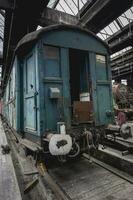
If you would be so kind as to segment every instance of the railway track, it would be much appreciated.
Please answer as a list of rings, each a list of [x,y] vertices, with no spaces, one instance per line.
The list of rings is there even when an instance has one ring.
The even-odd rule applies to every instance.
[[[43,162],[39,167],[38,174],[34,166],[33,165],[31,169],[31,160],[27,157],[21,159],[19,155],[17,159],[19,159],[22,166],[21,160],[25,159],[26,167],[30,167],[28,171],[31,170],[32,179],[34,180],[34,177],[38,178],[38,185],[30,188],[29,187],[27,199],[23,192],[26,187],[22,187],[21,190],[23,198],[25,200],[29,199],[29,192],[30,194],[30,199],[35,199],[36,189],[38,196],[38,200],[71,200],[129,200],[133,200],[133,184],[132,186],[133,181],[133,177],[130,176],[110,166],[103,163],[96,159],[92,158],[89,160],[88,154],[84,154],[83,157],[78,160],[69,162],[62,164],[58,163],[54,164],[54,162],[47,170]],[[8,126],[8,138],[10,141],[11,149],[14,148],[13,153],[14,154],[20,154],[20,149],[18,153],[18,146],[15,141],[14,136],[13,137]],[[24,178],[26,173],[23,172]]]

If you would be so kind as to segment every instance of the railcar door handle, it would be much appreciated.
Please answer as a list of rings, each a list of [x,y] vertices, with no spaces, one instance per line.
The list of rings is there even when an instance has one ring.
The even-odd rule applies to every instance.
[[[32,108],[37,110],[38,108],[39,107],[35,106]]]

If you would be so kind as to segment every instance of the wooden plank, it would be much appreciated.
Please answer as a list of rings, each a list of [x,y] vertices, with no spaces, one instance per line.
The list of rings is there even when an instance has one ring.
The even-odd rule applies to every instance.
[[[101,161],[94,158],[91,158],[92,162],[93,162],[109,171],[114,174],[120,177],[121,178],[122,178],[129,182],[133,184],[133,177],[128,174],[117,169],[105,163],[101,162]],[[85,152],[83,155],[86,159],[90,159],[89,154],[88,156]]]
[[[88,160],[84,159],[78,159],[80,160],[69,163],[64,164],[51,169],[49,171],[53,178],[65,191],[73,200],[105,200],[109,199],[114,200],[130,200],[132,199],[132,195],[133,189],[132,184],[115,175],[101,167],[93,163],[88,162]]]
[[[64,190],[63,192],[63,189],[57,185],[56,181],[53,179],[47,171],[47,170],[44,164],[42,163],[38,163],[38,166],[37,166],[40,173],[43,177],[46,183],[49,185],[51,189],[54,193],[58,200],[71,200],[71,199],[67,194],[67,192],[66,194]]]
[[[24,145],[26,147],[31,150],[35,152],[35,151],[40,150],[42,150],[42,148],[37,144],[27,139],[21,139],[20,142],[20,144]]]

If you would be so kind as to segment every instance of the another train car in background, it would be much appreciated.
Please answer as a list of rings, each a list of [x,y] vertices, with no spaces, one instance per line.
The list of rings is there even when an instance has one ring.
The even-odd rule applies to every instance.
[[[125,114],[127,118],[127,120],[132,120],[133,118],[133,89],[130,87],[124,84],[120,83],[114,83],[112,87],[113,87],[113,93],[114,103],[114,107],[116,115],[118,115],[119,111],[120,112],[126,113]]]

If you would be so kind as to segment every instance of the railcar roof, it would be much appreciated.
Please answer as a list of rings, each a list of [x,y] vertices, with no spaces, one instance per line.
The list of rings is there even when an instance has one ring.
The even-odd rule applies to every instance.
[[[73,25],[69,25],[60,24],[56,25],[53,25],[39,29],[39,30],[29,33],[22,38],[19,42],[16,48],[16,52],[18,52],[21,48],[25,47],[26,48],[31,47],[31,45],[32,45],[40,38],[43,33],[50,32],[56,30],[73,30],[83,32],[91,36],[96,39],[105,46],[108,50],[109,52],[109,48],[107,44],[93,33],[87,29],[85,28]]]

